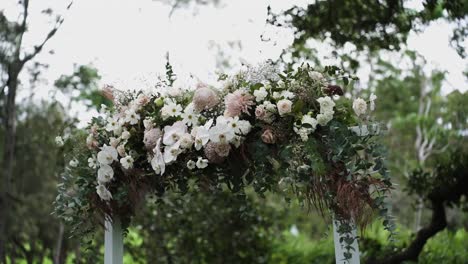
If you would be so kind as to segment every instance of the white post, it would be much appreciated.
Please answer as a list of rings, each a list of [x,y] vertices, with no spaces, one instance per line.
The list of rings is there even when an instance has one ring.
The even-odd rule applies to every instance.
[[[360,262],[360,255],[357,237],[357,231],[355,225],[353,225],[353,230],[351,231],[351,235],[355,238],[351,246],[355,249],[350,251],[352,255],[351,259],[350,259],[346,261],[344,259],[344,253],[346,252],[346,248],[344,248],[348,245],[343,241],[344,242],[340,243],[340,236],[338,232],[338,225],[339,223],[333,219],[333,227],[334,239],[335,255],[335,259],[337,264],[359,264]]]
[[[118,219],[114,219],[114,222],[109,219],[105,219],[105,252],[104,256],[105,260],[105,264],[123,264],[123,237],[121,225],[120,221]]]
[[[352,230],[351,235],[355,238],[351,246],[355,249],[351,251],[352,257],[347,261],[344,260],[344,254],[346,251],[346,244],[343,240],[343,243],[340,243],[340,236],[338,232],[338,222],[333,219],[334,247],[335,245],[335,259],[337,264],[360,264],[360,253],[358,243],[356,226],[354,224]],[[354,132],[359,136],[364,136],[376,134],[380,134],[380,127],[376,124],[372,124],[368,126],[365,125],[349,127],[350,130]]]

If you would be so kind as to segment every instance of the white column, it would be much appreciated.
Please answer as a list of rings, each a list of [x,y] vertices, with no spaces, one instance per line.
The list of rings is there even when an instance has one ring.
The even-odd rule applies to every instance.
[[[120,221],[116,218],[112,223],[110,219],[106,219],[105,224],[105,252],[104,256],[105,260],[104,264],[123,264],[123,237],[121,225]]]
[[[360,264],[360,253],[358,243],[357,234],[357,230],[355,225],[353,225],[353,229],[350,234],[355,238],[351,246],[355,249],[350,251],[352,257],[347,261],[344,260],[344,252],[346,252],[346,244],[343,240],[343,243],[340,243],[340,236],[338,232],[338,222],[333,219],[334,246],[335,248],[335,259],[337,264]],[[349,127],[350,130],[354,132],[359,136],[366,136],[370,134],[372,135],[379,134],[381,129],[378,124],[372,124],[368,126],[365,125]]]
[[[352,229],[351,235],[355,238],[351,246],[355,249],[350,251],[352,255],[351,259],[350,259],[346,261],[344,259],[344,252],[346,252],[346,248],[344,248],[348,245],[343,241],[344,242],[340,243],[340,236],[338,232],[338,225],[339,223],[333,219],[333,227],[334,239],[335,255],[335,259],[337,264],[359,264],[360,262],[360,254],[359,250],[358,241],[356,237],[357,231],[355,225],[353,225],[353,231]]]

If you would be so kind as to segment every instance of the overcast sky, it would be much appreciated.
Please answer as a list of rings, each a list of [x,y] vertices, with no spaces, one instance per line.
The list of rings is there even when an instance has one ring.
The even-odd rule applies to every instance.
[[[223,51],[233,64],[234,69],[239,66],[241,61],[255,64],[269,58],[277,59],[282,50],[292,42],[292,32],[287,29],[281,29],[267,25],[265,21],[268,4],[276,11],[290,7],[295,4],[305,5],[307,0],[237,0],[233,1],[223,0],[221,6],[215,7],[211,5],[178,9],[169,17],[171,6],[160,1],[142,0],[77,0],[69,11],[65,12],[65,21],[61,29],[47,45],[45,51],[54,50],[53,54],[44,51],[37,59],[50,65],[44,76],[51,84],[60,74],[72,72],[74,64],[93,64],[103,77],[103,83],[132,83],[135,78],[153,75],[164,71],[165,55],[168,51],[176,71],[181,77],[186,79],[191,75],[197,76],[201,81],[212,82],[216,79],[216,57],[218,49]],[[432,23],[423,33],[410,35],[408,47],[421,53],[428,61],[428,68],[437,68],[448,71],[447,81],[444,86],[444,91],[448,92],[454,89],[467,90],[467,83],[462,74],[467,65],[449,45],[449,35],[452,31],[451,26],[443,22]],[[42,39],[48,27],[39,13],[40,1],[32,1],[30,32],[24,40],[30,47]],[[15,1],[1,0],[0,7],[12,15]],[[64,0],[50,0],[46,3],[57,2],[53,6],[64,6]],[[37,92],[44,97],[47,97],[47,85]],[[418,9],[421,1],[413,1],[412,6]],[[324,58],[330,50],[321,46]],[[266,42],[260,39],[261,34],[272,40]],[[231,47],[228,43],[241,43]]]

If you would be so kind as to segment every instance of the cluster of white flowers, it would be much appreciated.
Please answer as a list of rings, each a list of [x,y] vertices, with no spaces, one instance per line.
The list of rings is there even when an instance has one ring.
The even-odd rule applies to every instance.
[[[308,136],[315,131],[318,123],[317,119],[316,119],[312,117],[312,113],[308,112],[310,113],[307,114],[302,117],[300,125],[296,124],[295,123],[294,130],[299,136],[300,136],[302,141],[306,141],[308,140]]]
[[[268,80],[277,81],[280,79],[279,76],[279,71],[277,67],[270,61],[266,61],[255,66],[248,65],[246,70],[242,73],[247,81],[251,83],[266,83]]]
[[[108,201],[113,197],[104,185],[109,182],[113,179],[114,173],[113,168],[112,170],[111,164],[118,159],[118,154],[116,149],[112,146],[104,145],[98,153],[97,158],[99,168],[97,173],[97,177],[98,185],[96,188],[97,192],[101,199]],[[92,165],[93,161],[88,159],[88,162]]]
[[[352,106],[354,111],[357,116],[361,116],[366,114],[367,110],[367,103],[364,99],[360,98],[356,98],[358,99],[355,99]],[[375,109],[375,101],[377,98],[377,96],[373,93],[372,92],[369,98],[370,106],[370,111],[374,111]]]
[[[204,125],[198,126],[198,114],[192,109],[186,111],[194,116],[190,123],[185,120],[176,122],[170,126],[166,126],[163,130],[164,134],[157,144],[153,151],[150,163],[156,174],[164,174],[166,165],[175,162],[180,154],[189,151],[193,148],[200,150],[210,142],[222,144],[232,144],[238,147],[240,143],[241,137],[246,135],[250,132],[251,124],[245,120],[240,120],[238,116],[232,117],[217,116],[216,123],[213,127],[214,120],[210,119]],[[202,169],[208,166],[208,160],[201,157],[196,161],[189,161],[186,166],[191,170],[197,168]],[[189,125],[192,125],[191,131]]]
[[[314,119],[310,112],[302,117],[300,124],[295,124],[294,131],[300,136],[303,141],[308,141],[308,136],[316,130],[317,125],[325,126],[333,119],[335,103],[330,96],[324,96],[326,97],[321,97],[316,100],[320,105],[320,111]]]

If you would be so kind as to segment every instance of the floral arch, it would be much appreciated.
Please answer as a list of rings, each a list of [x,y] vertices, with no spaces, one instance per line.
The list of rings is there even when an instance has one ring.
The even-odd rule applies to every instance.
[[[190,91],[181,91],[172,86],[174,78],[170,69],[167,79],[159,81],[153,91],[119,91],[106,87],[104,93],[115,102],[113,107],[106,109],[88,125],[89,135],[72,138],[77,142],[70,165],[65,172],[56,202],[56,214],[71,224],[76,235],[90,234],[107,219],[120,219],[124,229],[128,227],[136,206],[148,193],[161,198],[167,190],[184,194],[197,189],[221,189],[239,193],[249,185],[259,194],[269,191],[274,191],[313,205],[334,218],[340,238],[347,246],[343,258],[350,259],[355,236],[352,232],[354,223],[363,227],[376,216],[381,217],[386,229],[393,231],[393,224],[383,201],[392,187],[384,159],[383,149],[378,140],[378,126],[371,116],[376,97],[351,99],[339,85],[346,85],[355,79],[336,67],[327,67],[319,71],[306,64],[298,68],[281,72],[269,62],[255,68],[249,67],[233,76],[220,76],[224,88],[219,89],[202,84]]]

